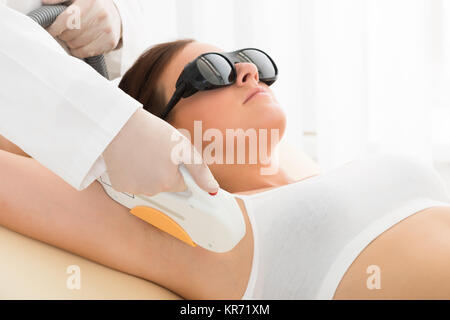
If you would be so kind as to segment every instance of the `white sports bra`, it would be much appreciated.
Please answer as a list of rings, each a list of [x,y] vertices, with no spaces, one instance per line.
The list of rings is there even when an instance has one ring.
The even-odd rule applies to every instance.
[[[243,200],[246,206],[254,237],[254,249],[251,273],[245,294],[241,299],[332,299],[339,283],[347,269],[367,245],[390,227],[418,211],[434,206],[450,206],[450,197],[444,182],[432,166],[407,157],[389,154],[384,154],[353,161],[331,171],[271,190],[251,195],[235,195]]]

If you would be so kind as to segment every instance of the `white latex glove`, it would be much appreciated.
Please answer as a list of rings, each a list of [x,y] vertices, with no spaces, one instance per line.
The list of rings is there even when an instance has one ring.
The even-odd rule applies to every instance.
[[[65,42],[70,50],[72,55],[81,58],[91,57],[109,52],[116,48],[121,38],[122,28],[122,22],[118,10],[112,0],[74,0],[70,6],[63,12],[47,30],[52,36],[56,37]],[[67,0],[42,0],[43,4],[49,5],[67,2]],[[80,24],[76,27],[76,21]],[[80,17],[75,17],[78,13]]]
[[[151,196],[164,191],[177,192],[187,190],[184,180],[178,169],[179,163],[174,162],[172,154],[173,148],[180,145],[180,141],[185,144],[186,148],[201,158],[199,154],[188,139],[168,123],[153,115],[143,109],[139,108],[107,148],[103,154],[109,177],[114,190]],[[212,194],[218,191],[219,186],[206,164],[195,164],[192,158],[191,164],[183,162],[193,178],[202,189]],[[176,142],[172,138],[173,133],[179,138]]]

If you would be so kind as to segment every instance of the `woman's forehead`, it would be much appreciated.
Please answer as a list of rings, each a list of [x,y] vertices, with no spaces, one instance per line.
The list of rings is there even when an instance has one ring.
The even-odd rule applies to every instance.
[[[209,52],[224,52],[221,48],[208,44],[199,42],[193,42],[185,46],[181,52],[175,60],[179,60],[177,62],[178,71],[181,72],[186,64],[187,64],[202,54]]]

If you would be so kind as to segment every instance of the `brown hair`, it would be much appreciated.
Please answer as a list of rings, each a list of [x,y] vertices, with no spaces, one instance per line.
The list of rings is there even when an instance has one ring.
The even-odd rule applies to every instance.
[[[133,65],[125,74],[119,84],[119,88],[132,97],[143,104],[144,109],[153,114],[160,117],[164,108],[168,102],[165,98],[163,85],[158,85],[162,73],[176,53],[180,51],[188,44],[195,41],[192,39],[184,39],[171,42],[161,43],[150,48],[141,55]]]

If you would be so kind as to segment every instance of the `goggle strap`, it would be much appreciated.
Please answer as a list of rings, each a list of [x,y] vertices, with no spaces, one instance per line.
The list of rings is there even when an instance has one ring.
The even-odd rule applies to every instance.
[[[181,98],[185,90],[185,85],[183,82],[176,90],[171,99],[163,111],[160,117],[163,119],[165,119],[165,118],[168,114],[179,101]]]

